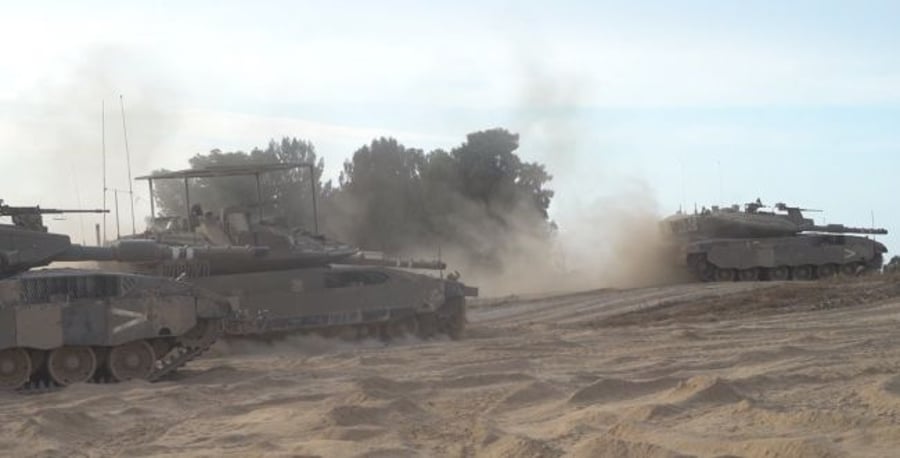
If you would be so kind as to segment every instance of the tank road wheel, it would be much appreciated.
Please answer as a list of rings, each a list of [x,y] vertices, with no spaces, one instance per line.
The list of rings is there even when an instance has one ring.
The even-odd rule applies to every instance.
[[[832,277],[836,275],[838,271],[838,267],[833,264],[825,264],[817,267],[817,274],[818,278],[827,278]]]
[[[436,317],[434,313],[424,313],[426,314],[421,314],[416,317],[418,332],[418,337],[425,339],[431,338],[436,334],[437,326]]]
[[[11,348],[0,351],[0,389],[15,389],[20,387],[28,381],[32,373],[32,362],[30,357],[28,351],[22,348]]]
[[[153,348],[148,342],[141,340],[120,345],[113,348],[109,353],[107,363],[107,368],[116,381],[122,382],[133,379],[147,379],[153,370],[156,359]]]
[[[699,259],[694,265],[694,269],[697,276],[701,281],[708,282],[715,281],[716,277],[716,267],[708,262],[704,259]]]
[[[754,282],[759,280],[760,276],[760,272],[758,268],[750,268],[746,269],[742,269],[738,271],[738,280],[745,282]]]
[[[808,281],[814,279],[814,267],[806,265],[798,266],[793,268],[793,276],[795,280],[804,281]]]
[[[861,267],[859,263],[851,262],[853,263],[848,263],[841,266],[841,274],[848,276],[856,276],[859,269]]]
[[[715,280],[721,282],[733,282],[736,277],[736,271],[733,269],[719,268],[715,268]]]
[[[791,275],[791,271],[789,267],[785,266],[779,266],[769,270],[769,279],[773,281],[784,281],[789,280]]]
[[[51,378],[57,383],[61,385],[68,385],[87,381],[92,377],[97,367],[97,361],[96,356],[90,347],[82,346],[67,346],[54,349],[50,352],[47,364]]]

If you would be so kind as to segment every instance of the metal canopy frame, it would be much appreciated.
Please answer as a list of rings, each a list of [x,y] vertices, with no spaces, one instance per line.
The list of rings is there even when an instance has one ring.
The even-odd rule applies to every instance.
[[[318,234],[317,197],[317,186],[315,172],[315,165],[311,163],[271,163],[267,164],[233,166],[216,166],[159,173],[137,177],[134,179],[148,181],[150,194],[151,216],[155,219],[155,199],[153,183],[156,180],[181,179],[184,183],[184,190],[188,225],[191,219],[191,207],[189,191],[189,179],[196,178],[213,178],[237,176],[254,176],[256,180],[257,200],[261,220],[263,215],[260,174],[290,170],[298,168],[308,168],[310,172],[314,223],[314,232]]]

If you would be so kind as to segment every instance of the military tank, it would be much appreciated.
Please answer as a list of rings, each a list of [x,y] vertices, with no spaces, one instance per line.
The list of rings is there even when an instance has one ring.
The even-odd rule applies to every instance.
[[[70,212],[65,210],[5,206],[0,200],[0,216],[12,216],[13,224],[0,224],[0,389],[12,389],[63,386],[81,382],[117,382],[133,379],[158,380],[203,352],[222,334],[225,319],[232,311],[229,303],[219,297],[182,282],[160,277],[86,269],[34,269],[56,261],[91,261],[101,259],[146,259],[147,255],[160,256],[173,253],[170,247],[158,245],[155,251],[142,244],[138,251],[128,248],[86,247],[72,244],[67,236],[48,232],[41,219],[41,214]]]
[[[236,260],[186,257],[127,263],[126,269],[160,276],[188,278],[193,284],[226,296],[239,304],[239,312],[226,322],[226,336],[269,339],[290,334],[315,333],[352,339],[370,337],[388,339],[406,334],[427,338],[442,334],[458,340],[463,334],[465,325],[465,297],[477,295],[478,290],[460,282],[458,273],[443,275],[447,265],[440,261],[403,260],[365,253],[359,249],[318,234],[318,223],[315,215],[313,232],[290,227],[266,217],[260,192],[256,204],[228,206],[217,212],[203,210],[201,206],[190,202],[188,179],[245,176],[256,177],[259,192],[261,174],[312,166],[305,164],[270,164],[241,167],[219,167],[168,172],[137,178],[148,181],[152,197],[154,181],[170,179],[183,180],[185,187],[185,215],[153,216],[147,232],[137,236],[139,240],[122,240],[118,242],[161,244],[183,248],[187,253],[211,249],[257,253],[250,258]],[[424,275],[423,270],[433,271],[437,275]]]
[[[893,274],[900,273],[900,256],[895,256],[883,267],[883,273],[888,274]]]
[[[887,234],[886,229],[850,227],[839,224],[816,225],[813,220],[805,217],[803,212],[815,211],[779,203],[770,211],[758,200],[743,207],[735,206],[724,208],[714,207],[690,214],[678,213],[663,220],[662,228],[672,237],[677,260],[699,279],[705,281],[809,280],[842,274],[851,275],[880,270],[887,249],[884,245],[870,238],[849,234],[872,235]]]

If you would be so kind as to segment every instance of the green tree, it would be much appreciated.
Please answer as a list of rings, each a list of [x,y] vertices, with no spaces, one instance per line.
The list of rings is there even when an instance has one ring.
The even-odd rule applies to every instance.
[[[437,150],[426,153],[419,149],[409,148],[392,138],[379,138],[361,147],[345,162],[336,188],[330,182],[320,183],[324,162],[317,158],[312,144],[293,138],[271,141],[265,149],[256,148],[247,153],[214,151],[191,158],[192,168],[260,163],[314,163],[320,208],[321,232],[369,250],[382,250],[392,254],[424,249],[430,252],[439,245],[464,254],[470,263],[498,270],[521,249],[521,241],[542,241],[551,238],[554,226],[548,219],[548,210],[554,192],[546,187],[552,178],[543,164],[522,161],[516,153],[520,137],[503,129],[492,129],[469,134],[465,142],[450,151]],[[310,227],[312,218],[309,173],[306,169],[262,175],[262,199],[268,203],[267,217],[283,217],[288,225]],[[255,180],[251,177],[193,179],[190,185],[191,201],[215,212],[234,204],[251,204],[257,201]],[[164,213],[184,215],[183,182],[161,181],[157,183],[157,202]]]
[[[424,155],[421,150],[407,148],[393,139],[378,139],[356,151],[351,159],[345,162],[339,188],[334,197],[335,207],[346,209],[342,218],[349,229],[342,234],[348,241],[367,248],[394,252],[417,247],[451,246],[466,253],[476,263],[497,267],[521,234],[533,239],[549,237],[551,227],[547,211],[554,192],[545,187],[551,178],[542,164],[523,162],[516,154],[518,136],[500,128],[469,134],[466,142],[449,152],[436,150]]]
[[[403,245],[420,238],[422,227],[422,204],[420,171],[425,158],[421,150],[407,148],[392,138],[380,138],[358,149],[350,160],[345,161],[340,180],[341,187],[338,199],[351,209],[343,216],[350,219],[349,227],[354,229],[349,235],[355,243],[367,248],[393,252],[402,249]]]

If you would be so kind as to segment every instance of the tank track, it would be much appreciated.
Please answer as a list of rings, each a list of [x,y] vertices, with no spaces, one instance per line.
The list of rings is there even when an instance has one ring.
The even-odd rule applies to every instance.
[[[156,361],[154,370],[147,379],[150,383],[156,381],[169,374],[207,351],[223,333],[224,320],[201,320],[198,325],[187,334],[178,338],[175,347],[168,353]]]
[[[168,352],[154,362],[154,369],[145,380],[152,382],[158,381],[199,356],[209,349],[223,333],[224,320],[200,320],[197,327],[182,336],[177,337]],[[66,387],[57,383],[43,370],[39,370],[28,383],[12,391],[22,394],[39,394],[57,391]],[[119,383],[99,369],[88,383],[99,384]]]
[[[809,281],[837,276],[855,276],[880,271],[882,262],[880,257],[864,262],[858,261],[842,264],[802,265],[785,265],[774,267],[756,267],[745,269],[722,268],[710,262],[702,255],[695,255],[688,258],[687,262],[688,268],[699,280],[706,282],[727,282],[740,281],[744,282],[763,281]]]
[[[330,339],[349,341],[361,341],[367,339],[376,339],[387,342],[409,336],[427,340],[443,335],[453,340],[463,339],[466,322],[466,310],[464,298],[447,298],[446,303],[434,312],[419,314],[402,318],[393,318],[386,321],[314,327],[315,326],[292,329],[269,327],[264,316],[259,316],[252,319],[235,320],[226,324],[224,340],[253,340],[270,341],[293,335],[315,335]]]

